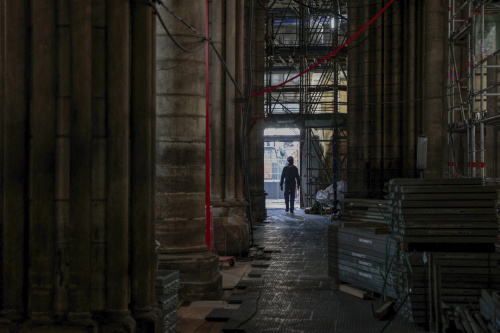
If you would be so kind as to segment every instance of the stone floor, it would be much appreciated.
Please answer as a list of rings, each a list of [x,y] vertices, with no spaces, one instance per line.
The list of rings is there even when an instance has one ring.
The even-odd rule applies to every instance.
[[[254,229],[254,244],[261,250],[253,261],[238,261],[234,267],[226,265],[222,269],[225,293],[223,299],[211,302],[194,302],[180,307],[178,311],[180,318],[176,329],[181,333],[226,332],[316,332],[356,333],[385,332],[391,333],[424,332],[397,316],[391,321],[374,319],[373,312],[381,303],[378,299],[364,300],[343,292],[338,291],[335,282],[328,275],[327,230],[330,220],[329,216],[304,214],[303,210],[296,210],[295,214],[285,213],[283,209],[268,209],[268,219]]]

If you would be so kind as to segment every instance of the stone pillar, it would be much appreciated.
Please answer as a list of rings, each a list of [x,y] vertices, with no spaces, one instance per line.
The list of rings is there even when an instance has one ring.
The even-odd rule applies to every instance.
[[[216,183],[211,185],[212,197],[215,249],[218,254],[223,255],[245,256],[248,252],[249,246],[249,229],[246,222],[246,214],[247,204],[242,197],[243,186],[238,181],[241,175],[240,150],[239,144],[241,135],[240,115],[241,111],[241,97],[233,83],[222,67],[213,50],[211,51],[211,97],[212,151],[216,154],[212,154],[212,178]],[[236,55],[237,40],[245,36],[239,36],[236,26],[237,22],[237,4],[233,1],[226,2],[224,7],[221,0],[212,0],[210,9],[212,26],[211,35],[219,52],[225,51],[224,58],[229,71],[234,78],[236,74],[237,53]],[[225,25],[225,34],[222,30]],[[241,197],[236,197],[239,192]]]
[[[429,168],[429,175],[441,169],[447,156],[442,155],[446,137],[442,116],[444,99],[426,99],[422,102],[417,102],[424,97],[444,95],[442,66],[443,62],[444,29],[442,16],[445,12],[439,2],[428,1],[424,2],[410,1],[403,7],[391,6],[348,46],[349,54],[348,68],[349,76],[348,113],[349,136],[348,143],[349,152],[348,167],[349,196],[358,197],[380,197],[385,183],[391,178],[416,176],[415,164],[416,138],[422,131],[422,123],[426,124],[428,132],[434,133],[434,147],[428,156],[434,156]],[[354,34],[386,4],[382,1],[352,0],[349,4],[349,36]],[[425,47],[415,47],[422,44],[425,39]]]
[[[264,154],[264,96],[261,95],[251,99],[250,119],[246,119],[247,123],[246,129],[247,169],[249,181],[251,201],[251,214],[254,224],[263,221],[267,216],[265,202],[267,194],[264,189],[264,170],[263,166]],[[251,93],[256,93],[262,91],[264,87],[265,55],[265,13],[263,8],[259,5],[257,1],[253,1],[253,17],[251,57],[252,82]],[[251,10],[247,7],[247,11]]]
[[[155,306],[156,298],[155,282],[156,272],[155,235],[156,198],[155,179],[155,148],[156,144],[155,129],[156,120],[155,113],[156,99],[155,90],[156,80],[155,71],[156,49],[156,19],[151,9],[143,4],[142,0],[133,0],[131,6],[131,46],[132,54],[138,55],[131,58],[131,104],[130,117],[131,121],[130,136],[130,150],[131,158],[130,171],[131,175],[130,194],[130,219],[131,257],[130,280],[131,294],[130,298],[132,314],[137,324],[137,330],[141,332],[158,332],[164,325],[158,325],[158,320],[161,316],[161,312]]]
[[[225,120],[224,104],[225,96],[225,92],[223,86],[226,80],[226,73],[220,61],[212,47],[210,47],[210,122],[211,182],[211,204],[222,201],[224,197],[225,182],[224,151],[225,129],[223,128]],[[223,50],[225,46],[223,28],[225,21],[224,17],[225,9],[222,0],[210,0],[209,14],[210,16],[210,36],[213,40],[213,44],[221,55],[224,56]],[[226,64],[231,70],[230,59],[226,59]],[[216,216],[216,212],[212,210],[213,215]],[[216,222],[214,218],[214,228]],[[234,69],[232,73],[234,76]]]
[[[218,257],[208,250],[205,240],[205,132],[206,117],[205,112],[205,56],[204,49],[194,53],[187,53],[178,48],[167,35],[162,26],[158,25],[157,36],[157,60],[156,64],[157,82],[157,137],[156,157],[157,215],[156,236],[161,244],[159,269],[176,270],[180,271],[180,297],[185,300],[216,299],[222,294],[222,279],[218,267]],[[205,32],[206,9],[204,0],[193,2],[187,7],[183,1],[164,1],[165,5],[200,31]],[[202,43],[203,39],[162,9],[162,16],[169,18],[165,22],[172,36],[185,48],[194,49]]]
[[[423,97],[426,98],[423,103],[423,134],[428,136],[427,167],[424,173],[425,178],[440,178],[447,177],[447,129],[446,102],[446,98],[430,98],[437,96],[446,96],[446,87],[444,83],[444,78],[446,77],[445,54],[446,39],[445,36],[445,17],[447,13],[445,5],[440,1],[426,0],[424,6],[423,27],[424,27],[423,56],[424,65],[423,78],[424,85],[423,92]]]
[[[348,92],[347,96],[348,108],[348,161],[347,176],[349,195],[354,196],[362,196],[368,192],[368,176],[366,172],[364,156],[361,147],[362,141],[361,139],[362,127],[360,122],[361,114],[362,101],[360,97],[361,93],[359,68],[360,64],[360,44],[359,39],[354,39],[351,43],[347,45],[348,55],[347,69],[349,74],[348,79]],[[347,33],[350,37],[355,34],[361,25],[361,1],[353,1],[348,3],[348,7],[349,19],[347,25]]]
[[[152,214],[140,220],[141,229],[149,230],[151,235],[147,238],[140,233],[130,238],[131,220],[138,224],[134,212],[152,208],[152,195],[137,204],[128,192],[138,183],[151,189],[154,179],[131,174],[129,166],[137,165],[130,142],[137,142],[136,132],[147,133],[152,124],[152,67],[140,66],[150,87],[128,71],[130,63],[146,57],[151,65],[155,49],[142,45],[140,54],[130,52],[130,35],[139,30],[145,35],[153,36],[151,9],[138,1],[134,3],[138,12],[149,11],[149,21],[131,20],[129,3],[118,0],[95,2],[89,0],[0,2],[0,16],[8,20],[0,29],[0,100],[1,150],[0,161],[1,169],[0,245],[0,332],[158,332],[160,312],[154,309],[154,246],[152,234],[154,220]],[[132,122],[130,115],[131,86],[138,86],[149,98],[149,106],[141,105],[141,116],[150,120],[148,124]],[[133,318],[130,310],[146,302],[150,310],[148,327],[139,325],[141,317]],[[138,271],[151,277],[138,280],[129,273]],[[150,136],[140,144],[152,146],[154,139]],[[140,256],[140,265],[130,258]],[[131,113],[137,113],[137,102]],[[142,253],[131,253],[131,248]]]
[[[27,232],[26,222],[29,215],[28,204],[28,156],[26,152],[28,148],[26,122],[29,116],[28,111],[28,94],[26,80],[28,70],[26,62],[26,58],[29,51],[27,47],[27,20],[26,3],[19,1],[1,1],[0,16],[4,20],[0,27],[2,45],[0,45],[2,63],[0,67],[1,73],[0,112],[2,128],[1,143],[0,167],[2,171],[0,175],[1,214],[0,223],[0,261],[1,265],[0,274],[0,328],[9,332],[9,328],[14,329],[21,321],[26,312],[27,306],[27,293],[25,289],[28,267],[24,260],[29,254],[25,236]]]
[[[235,79],[238,86],[242,89],[244,89],[245,76],[244,78],[245,58],[245,4],[240,1],[236,1],[236,21],[235,50],[236,54],[235,73]],[[236,115],[235,126],[237,128],[236,143],[236,152],[237,150],[235,165],[236,163],[236,178],[235,183],[237,200],[241,202],[245,202],[245,185],[242,158],[242,142],[244,134],[242,130],[243,124],[242,104],[238,104]],[[242,97],[238,93],[238,98]]]

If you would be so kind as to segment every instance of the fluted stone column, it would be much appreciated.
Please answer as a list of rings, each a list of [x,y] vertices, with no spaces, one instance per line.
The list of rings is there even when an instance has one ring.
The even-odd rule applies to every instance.
[[[160,312],[156,307],[153,290],[155,266],[153,237],[144,237],[139,231],[134,238],[130,237],[131,225],[140,225],[142,230],[153,231],[154,218],[151,214],[138,220],[134,212],[152,208],[152,195],[140,202],[133,201],[129,191],[138,183],[152,188],[153,180],[130,172],[130,165],[150,162],[137,155],[130,145],[152,146],[154,142],[148,131],[152,124],[135,123],[131,132],[131,115],[140,112],[143,119],[153,119],[154,109],[152,102],[153,67],[140,66],[150,86],[143,83],[141,76],[131,77],[129,63],[146,58],[152,63],[154,49],[143,44],[138,52],[131,53],[131,36],[140,30],[142,38],[154,35],[151,9],[138,1],[134,2],[136,13],[144,12],[151,20],[145,21],[130,16],[130,3],[117,0],[100,1],[74,0],[70,1],[1,1],[0,16],[9,20],[0,29],[0,81],[1,169],[0,178],[2,202],[0,209],[0,332],[157,332],[160,326]],[[138,96],[130,93],[137,85],[148,96],[149,106],[137,102],[131,107],[131,100]],[[130,259],[140,254],[133,251],[141,251],[141,263]],[[138,316],[130,310],[148,308]],[[147,133],[142,141],[136,132]],[[140,271],[144,279],[130,273]]]
[[[263,166],[264,154],[264,99],[263,94],[251,99],[250,120],[247,119],[247,135],[246,140],[248,173],[251,201],[252,216],[253,222],[261,222],[267,217],[267,213],[265,205],[266,195],[264,188],[264,170]],[[259,5],[257,1],[254,1],[253,16],[252,43],[251,57],[252,67],[252,85],[251,90],[252,94],[264,90],[264,82],[265,60],[264,56],[265,46],[265,13],[263,8]]]
[[[426,174],[435,176],[442,167],[443,149],[446,139],[442,120],[442,114],[444,99],[435,98],[429,99],[424,98],[444,95],[442,81],[444,30],[442,16],[445,12],[438,1],[409,1],[405,6],[392,5],[374,22],[348,46],[348,123],[349,127],[347,180],[349,184],[349,196],[366,197],[381,197],[385,182],[393,177],[416,177],[415,157],[416,151],[416,137],[421,134],[432,133],[434,144],[429,154],[433,159]],[[350,0],[348,6],[350,19],[348,23],[349,35],[353,35],[383,8],[385,1]],[[424,132],[422,124],[427,126]],[[418,101],[424,97],[423,103]]]
[[[423,134],[428,136],[427,159],[427,168],[425,171],[425,177],[430,178],[440,178],[447,177],[448,172],[447,167],[447,122],[446,113],[442,110],[446,110],[446,98],[432,98],[438,96],[446,96],[446,88],[445,84],[446,72],[445,60],[446,34],[446,21],[447,9],[443,2],[427,0],[424,5],[423,28],[424,26],[423,57],[423,80],[425,83],[423,87],[423,97],[426,98],[423,103]]]
[[[212,169],[212,197],[215,249],[218,254],[223,255],[245,256],[249,249],[249,228],[246,222],[246,210],[248,205],[241,195],[243,191],[243,184],[238,182],[242,175],[240,149],[241,125],[241,97],[236,88],[224,71],[214,51],[211,51],[211,74],[210,78],[211,86],[210,98],[211,102],[211,147],[213,153],[211,157]],[[226,65],[233,78],[236,77],[238,58],[236,51],[239,39],[244,39],[243,30],[237,28],[237,2],[229,1],[213,0],[210,7],[211,21],[211,35],[219,52],[225,50]]]
[[[157,82],[157,133],[156,162],[157,212],[156,236],[160,243],[160,269],[173,269],[179,271],[181,280],[180,297],[185,300],[216,299],[222,294],[221,276],[218,267],[218,257],[208,250],[205,240],[205,151],[206,147],[205,134],[206,113],[205,74],[205,52],[186,53],[172,43],[163,28],[157,24],[157,60],[156,64]],[[199,31],[205,32],[206,16],[205,1],[192,1],[188,7],[184,1],[164,1],[166,6],[192,25]],[[204,40],[166,12],[161,10],[169,31],[180,44],[189,49],[197,48]]]
[[[347,47],[348,55],[347,70],[349,74],[348,81],[348,92],[347,96],[348,110],[348,132],[349,134],[347,143],[348,149],[348,160],[347,177],[349,184],[349,193],[356,193],[366,191],[363,186],[366,175],[362,174],[363,167],[362,160],[363,162],[362,152],[358,147],[360,144],[360,124],[357,120],[360,115],[361,101],[359,97],[360,91],[359,84],[359,61],[355,61],[359,56],[359,39],[354,39]],[[348,12],[350,18],[347,23],[347,34],[351,36],[356,33],[359,23],[358,24],[360,6],[359,1],[348,2]]]

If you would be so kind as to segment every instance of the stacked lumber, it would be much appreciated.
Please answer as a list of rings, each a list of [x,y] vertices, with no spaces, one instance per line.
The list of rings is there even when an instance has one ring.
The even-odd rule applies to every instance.
[[[483,289],[481,291],[480,306],[480,310],[481,314],[485,320],[487,326],[491,332],[500,332],[500,298],[499,291]]]
[[[396,294],[393,287],[393,278],[391,270],[391,266],[395,257],[397,246],[396,242],[387,235],[381,234],[375,234],[373,228],[358,228],[332,227],[335,237],[330,246],[330,258],[332,262],[330,266],[331,276],[342,282],[346,282],[358,287],[384,295],[396,298]]]
[[[392,226],[396,240],[406,244],[480,244],[493,249],[498,236],[498,223],[496,211],[497,189],[493,186],[484,186],[481,179],[392,179],[389,184],[390,209],[392,213]],[[419,250],[433,250],[433,248],[424,248],[420,247]]]

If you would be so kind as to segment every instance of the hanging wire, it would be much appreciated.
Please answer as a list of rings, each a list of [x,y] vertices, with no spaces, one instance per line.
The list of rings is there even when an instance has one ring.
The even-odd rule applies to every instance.
[[[248,86],[246,96],[236,82],[233,76],[230,72],[224,59],[215,46],[213,40],[197,30],[171,10],[160,0],[150,0],[148,5],[152,7],[160,22],[169,37],[174,43],[178,47],[185,52],[190,53],[194,53],[202,50],[206,43],[209,42],[221,63],[225,71],[241,97],[243,104],[242,113],[243,111],[243,127],[241,143],[241,155],[242,165],[245,182],[245,187],[247,191],[247,198],[249,205],[250,236],[251,246],[254,246],[253,232],[252,199],[250,191],[250,184],[248,172],[248,166],[246,154],[246,142],[247,137],[246,132],[247,119],[251,119],[250,114],[250,98],[252,79],[252,64],[251,60],[253,17],[253,0],[250,0],[249,7],[249,20],[247,36],[247,41],[248,55],[247,59],[248,77]],[[199,35],[204,41],[201,45],[191,50],[187,49],[177,42],[168,29],[156,7],[155,2],[161,5],[165,10],[171,14],[178,20],[195,33]],[[257,121],[252,119],[253,122]]]
[[[255,246],[253,234],[253,215],[252,211],[253,207],[253,203],[251,195],[250,183],[246,152],[246,141],[247,137],[246,130],[248,119],[250,119],[251,101],[250,97],[253,77],[252,76],[252,63],[251,59],[252,51],[252,39],[253,17],[253,0],[249,0],[249,12],[247,38],[247,68],[248,72],[247,81],[247,94],[243,104],[243,129],[241,135],[241,151],[242,167],[246,186],[247,198],[249,205],[248,213],[249,215],[250,244],[251,247]]]
[[[199,46],[193,49],[188,49],[181,45],[174,37],[170,32],[167,27],[153,1],[151,0],[150,1],[149,6],[152,7],[162,26],[169,37],[175,45],[183,51],[187,53],[196,53],[202,50],[208,41],[208,39],[206,36],[202,35],[203,41],[203,43]],[[157,0],[156,2],[162,4],[162,2]],[[168,9],[164,4],[163,7]]]

